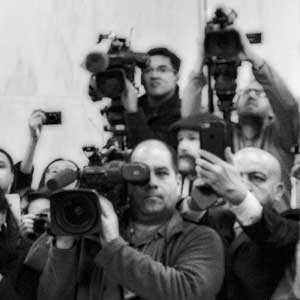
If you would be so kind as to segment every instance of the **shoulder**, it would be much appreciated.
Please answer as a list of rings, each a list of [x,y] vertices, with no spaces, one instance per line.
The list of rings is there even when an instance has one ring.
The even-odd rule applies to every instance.
[[[194,224],[188,221],[183,221],[183,238],[186,240],[193,241],[200,244],[204,243],[208,245],[210,244],[216,246],[221,247],[222,242],[220,236],[216,231],[215,229],[209,226],[200,224]]]

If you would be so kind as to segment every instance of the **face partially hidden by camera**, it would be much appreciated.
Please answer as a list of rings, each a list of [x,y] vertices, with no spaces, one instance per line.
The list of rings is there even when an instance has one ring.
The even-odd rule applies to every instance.
[[[264,119],[270,116],[272,112],[271,106],[262,86],[257,81],[253,80],[241,93],[238,99],[236,106],[239,117],[258,117]]]
[[[150,169],[150,178],[147,184],[141,185],[136,185],[128,184],[128,193],[130,200],[130,207],[134,219],[138,222],[146,224],[159,224],[168,221],[173,214],[179,198],[180,184],[179,177],[175,168],[176,161],[172,157],[171,153],[167,146],[161,142],[156,140],[148,140],[138,145],[133,152],[131,159],[131,162],[138,162],[147,164]]]
[[[46,198],[38,198],[33,200],[28,204],[27,211],[28,209],[28,214],[38,215],[41,214],[47,214],[49,217],[50,209],[50,200]]]
[[[13,167],[10,162],[8,158],[4,153],[0,152],[0,187],[3,191],[5,194],[10,192],[11,187],[13,183],[14,177]]]
[[[154,55],[150,57],[150,63],[148,67],[143,70],[142,81],[148,96],[153,103],[149,103],[155,105],[159,105],[163,101],[168,99],[173,96],[176,90],[177,83],[178,79],[178,74],[174,68],[171,62],[170,58],[162,55]]]
[[[192,177],[196,175],[195,170],[195,162],[198,157],[199,159],[200,143],[200,132],[195,130],[185,129],[180,129],[177,135],[178,141],[177,154],[178,152],[178,168],[179,172],[183,175],[188,175],[192,176]]]
[[[64,170],[69,169],[73,170],[77,172],[77,167],[71,161],[65,160],[61,159],[63,160],[58,160],[49,165],[46,171],[44,181],[45,184],[57,174]],[[64,187],[63,189],[71,189],[75,188],[77,184],[77,180],[75,180],[75,181]]]

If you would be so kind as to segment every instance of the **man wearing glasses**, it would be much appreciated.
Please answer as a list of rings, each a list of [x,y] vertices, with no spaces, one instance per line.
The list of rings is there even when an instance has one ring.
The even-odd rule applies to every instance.
[[[290,190],[290,185],[289,172],[293,163],[294,156],[291,152],[291,147],[298,143],[299,129],[299,121],[298,104],[283,80],[271,66],[263,59],[254,52],[245,34],[237,30],[239,34],[242,46],[239,56],[241,60],[249,62],[252,66],[252,71],[255,79],[238,95],[236,105],[238,120],[233,129],[233,147],[235,152],[245,147],[257,147],[265,150],[271,153],[279,160],[282,167],[282,176],[286,185]],[[196,72],[185,91],[184,101],[189,104],[185,115],[191,115],[197,113],[196,107],[201,103],[201,91],[205,81],[196,81],[199,76],[199,70],[197,75]],[[204,60],[203,49],[200,54],[200,75]],[[198,82],[198,85],[194,84]]]
[[[128,135],[129,143],[132,148],[140,142],[147,139],[156,138],[176,147],[177,141],[176,135],[168,133],[168,128],[171,124],[180,119],[180,115],[181,102],[179,98],[179,91],[177,83],[179,70],[181,61],[176,54],[166,48],[154,48],[147,52],[151,60],[146,68],[142,70],[142,83],[146,92],[142,97],[138,98],[136,90],[131,83],[127,80],[126,84],[127,88],[122,98],[122,102],[126,112],[125,119]]]

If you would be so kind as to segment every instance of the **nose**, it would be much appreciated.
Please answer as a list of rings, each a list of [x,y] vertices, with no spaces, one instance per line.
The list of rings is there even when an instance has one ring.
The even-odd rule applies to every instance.
[[[147,186],[151,188],[157,188],[157,176],[153,173],[155,172],[150,172],[149,182],[148,182]]]
[[[178,151],[179,153],[183,153],[187,151],[188,149],[188,143],[187,139],[183,139],[179,141],[178,146]]]

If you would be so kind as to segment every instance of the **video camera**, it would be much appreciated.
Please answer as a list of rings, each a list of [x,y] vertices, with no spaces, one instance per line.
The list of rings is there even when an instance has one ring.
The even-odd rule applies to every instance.
[[[129,205],[127,195],[127,183],[138,185],[144,185],[149,181],[150,175],[149,167],[145,164],[139,163],[130,163],[120,160],[113,160],[102,164],[98,162],[103,162],[103,158],[100,153],[96,153],[96,147],[93,154],[90,157],[89,165],[83,168],[78,178],[76,171],[67,169],[57,174],[46,183],[48,189],[54,191],[50,196],[51,226],[51,232],[56,235],[86,235],[101,231],[101,211],[99,201],[100,194],[111,201],[118,215],[122,215]],[[79,188],[72,190],[62,190],[62,188],[77,179],[79,179]],[[97,155],[99,156],[96,160]]]
[[[89,93],[92,101],[98,101],[105,97],[112,98],[112,103],[110,107],[104,111],[106,113],[108,121],[112,126],[120,124],[124,124],[123,109],[120,98],[125,88],[125,78],[129,79],[133,83],[134,83],[136,67],[145,68],[149,62],[149,56],[145,53],[132,52],[128,41],[124,38],[119,37],[113,34],[100,34],[97,43],[101,43],[105,38],[111,40],[111,44],[107,54],[102,52],[92,52],[88,54],[85,60],[85,66],[88,71],[92,73],[91,84],[90,82]]]
[[[241,65],[241,61],[238,55],[242,48],[239,33],[230,27],[234,22],[237,16],[236,12],[232,10],[227,11],[221,7],[216,9],[214,17],[206,24],[204,45],[206,61],[209,69],[209,75],[214,77],[216,94],[221,102],[227,101],[230,105],[235,94],[236,88],[237,68]]]

